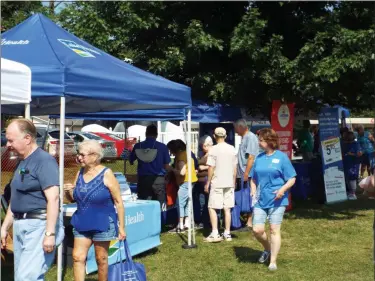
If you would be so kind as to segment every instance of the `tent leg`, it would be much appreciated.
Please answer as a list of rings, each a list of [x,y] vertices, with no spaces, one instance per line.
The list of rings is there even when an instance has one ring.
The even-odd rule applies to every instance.
[[[61,97],[60,120],[60,136],[59,159],[59,172],[60,194],[60,213],[59,221],[63,223],[63,204],[64,194],[63,190],[64,186],[64,143],[65,137],[64,139],[65,133],[65,97]],[[57,281],[62,281],[62,266],[63,268],[62,259],[63,261],[62,252],[63,249],[61,244],[58,248],[57,263]]]
[[[127,142],[126,143],[127,138],[126,129],[127,131],[126,126],[126,121],[123,121],[124,131],[124,151],[126,148],[126,144]],[[126,171],[127,161],[128,160],[124,159],[124,175],[126,178]]]
[[[188,244],[181,246],[185,249],[192,249],[198,247],[195,243],[195,238],[194,219],[194,215],[192,199],[192,166],[190,165],[192,157],[191,156],[191,109],[188,109],[187,119],[187,133],[186,140],[187,154],[188,180],[188,184],[189,200],[188,205],[189,203],[189,219],[188,240]]]
[[[30,104],[25,104],[25,118],[31,120],[31,117],[30,114],[31,116],[30,111]]]

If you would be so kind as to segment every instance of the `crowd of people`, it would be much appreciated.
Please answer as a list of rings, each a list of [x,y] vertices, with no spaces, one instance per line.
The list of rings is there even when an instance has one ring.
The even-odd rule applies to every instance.
[[[279,150],[279,142],[277,133],[270,128],[262,129],[255,135],[249,130],[245,120],[238,120],[234,125],[235,132],[243,138],[237,153],[233,145],[226,143],[227,133],[221,126],[215,129],[212,136],[205,135],[200,140],[201,152],[199,160],[193,152],[188,158],[186,144],[181,140],[173,140],[166,145],[157,141],[157,128],[153,124],[146,128],[146,140],[136,144],[129,157],[132,164],[137,161],[138,183],[138,199],[159,201],[161,211],[166,211],[169,197],[175,197],[172,203],[177,203],[179,216],[176,228],[170,232],[182,233],[193,224],[212,228],[212,232],[203,241],[210,243],[232,240],[231,232],[233,217],[232,208],[237,207],[244,221],[240,231],[252,231],[264,249],[259,259],[260,264],[269,262],[269,271],[277,270],[277,258],[281,244],[280,230],[285,210],[289,203],[288,194],[295,181],[296,173],[288,156]],[[34,280],[41,280],[53,261],[56,246],[63,242],[64,236],[63,222],[59,220],[59,177],[58,166],[55,159],[36,145],[36,128],[31,121],[24,119],[15,119],[6,129],[7,146],[18,154],[20,160],[10,184],[11,190],[11,198],[9,208],[1,228],[1,240],[2,248],[6,247],[9,228],[13,225],[14,238],[15,281]],[[74,182],[63,185],[66,196],[77,203],[77,209],[71,221],[74,236],[73,265],[75,281],[83,281],[85,277],[85,263],[89,248],[94,244],[98,269],[98,281],[106,281],[108,276],[108,253],[110,241],[115,239],[124,240],[126,236],[124,219],[125,213],[119,185],[112,171],[101,164],[103,149],[95,140],[83,141],[78,148],[77,161],[82,168],[77,172]],[[356,133],[346,129],[342,129],[342,147],[345,171],[351,198],[355,198],[355,190],[361,164],[361,176],[366,169],[370,175],[374,169],[374,137],[358,126]],[[191,179],[193,190],[193,205],[198,206],[196,216],[190,217],[189,183]],[[224,217],[224,232],[219,234],[218,212],[222,210]],[[304,157],[309,158],[313,156],[308,152],[314,148],[309,139]],[[267,219],[270,224],[270,240],[266,234],[265,227]],[[308,125],[306,122],[304,135],[307,140]],[[175,158],[171,164],[171,155]]]
[[[281,243],[280,228],[288,201],[288,192],[295,182],[296,173],[288,157],[279,150],[278,135],[271,129],[263,129],[258,132],[258,136],[249,131],[246,120],[238,120],[234,125],[235,132],[243,138],[237,153],[234,147],[226,142],[227,132],[222,126],[215,129],[212,137],[207,135],[200,138],[201,154],[199,159],[192,153],[189,162],[185,143],[181,140],[174,140],[165,145],[157,141],[157,128],[151,124],[146,130],[146,140],[136,145],[130,156],[131,163],[138,160],[138,198],[143,199],[159,200],[162,211],[166,208],[165,197],[176,195],[179,217],[176,228],[172,229],[170,233],[181,233],[187,230],[192,223],[199,227],[211,227],[212,231],[203,241],[210,243],[225,241],[231,241],[232,215],[231,211],[236,205],[239,209],[241,216],[244,220],[240,231],[253,231],[257,240],[263,245],[264,250],[259,258],[260,264],[270,261],[269,270],[277,270],[277,257]],[[199,206],[193,218],[194,222],[189,221],[189,192],[188,187],[189,175],[192,181],[193,195],[193,205]],[[219,233],[218,211],[223,211],[224,232]],[[265,231],[265,225],[268,218],[270,222],[271,237],[269,241]],[[169,155],[173,156],[174,160],[172,165]],[[172,183],[175,188],[165,188]],[[156,155],[152,155],[155,147],[157,151]],[[190,164],[192,175],[188,174]]]

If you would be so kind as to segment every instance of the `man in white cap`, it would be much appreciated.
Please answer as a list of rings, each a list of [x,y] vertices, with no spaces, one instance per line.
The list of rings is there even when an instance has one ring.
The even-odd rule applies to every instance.
[[[216,145],[211,148],[208,155],[207,164],[209,166],[207,182],[205,186],[205,192],[209,193],[209,199],[208,204],[210,219],[212,227],[212,233],[204,240],[207,242],[219,242],[223,240],[229,241],[233,240],[230,233],[231,221],[231,210],[234,206],[235,202],[234,190],[237,173],[237,155],[234,147],[225,142],[226,132],[224,128],[219,127],[214,130],[214,137],[217,143]],[[216,210],[220,210],[224,208],[225,228],[224,232],[220,237],[218,230],[218,220]],[[208,189],[211,185],[211,190]]]

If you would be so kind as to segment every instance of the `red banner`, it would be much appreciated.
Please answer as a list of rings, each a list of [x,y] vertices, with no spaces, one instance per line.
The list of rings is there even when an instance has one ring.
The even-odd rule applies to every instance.
[[[275,130],[279,137],[280,150],[286,153],[291,160],[293,151],[292,145],[293,141],[294,114],[294,103],[286,104],[279,101],[273,101],[272,107],[271,120],[271,126],[273,130]],[[286,209],[286,211],[292,210],[292,204],[291,191],[288,196],[289,198],[289,204]]]
[[[273,101],[272,107],[271,120],[271,125],[273,130],[275,130],[279,137],[280,150],[286,153],[291,160],[292,158],[293,129],[294,123],[294,103],[285,104],[280,101]]]

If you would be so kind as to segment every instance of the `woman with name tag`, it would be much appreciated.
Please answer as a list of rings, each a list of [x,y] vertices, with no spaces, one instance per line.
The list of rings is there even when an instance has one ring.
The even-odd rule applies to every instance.
[[[293,186],[295,182],[296,172],[287,155],[279,150],[279,143],[278,136],[274,130],[268,128],[260,130],[259,135],[259,145],[265,151],[258,155],[255,161],[251,174],[251,194],[255,203],[253,217],[253,231],[256,238],[263,246],[264,250],[259,260],[260,263],[265,263],[270,259],[269,270],[273,271],[277,270],[276,260],[281,246],[281,240],[280,229],[286,207],[289,203],[288,198],[289,189]],[[265,224],[268,217],[270,224],[270,231],[271,241],[269,242],[265,229]]]
[[[74,227],[73,232],[74,236],[73,265],[74,277],[75,281],[85,281],[85,267],[88,250],[94,243],[97,265],[98,263],[98,281],[107,281],[108,277],[108,253],[110,241],[115,239],[124,240],[126,237],[124,220],[125,216],[124,206],[121,196],[119,183],[111,170],[100,164],[103,156],[103,151],[101,146],[95,139],[82,142],[79,146],[79,150],[77,156],[77,161],[82,167],[76,176],[76,185],[68,184],[64,186],[68,198],[77,202],[77,209],[72,218],[71,223]],[[116,214],[115,206],[117,210]]]

